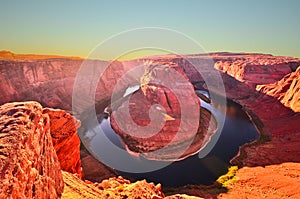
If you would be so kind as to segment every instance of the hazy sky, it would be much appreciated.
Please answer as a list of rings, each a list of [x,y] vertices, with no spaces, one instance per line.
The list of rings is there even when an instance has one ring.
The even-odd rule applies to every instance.
[[[49,1],[31,0],[22,1],[14,0],[1,0],[0,5],[0,50],[4,49],[19,53],[51,54],[68,55],[86,57],[93,48],[107,38],[122,31],[134,28],[147,27],[159,27],[177,30],[195,39],[208,51],[258,52],[289,56],[300,57],[300,0],[250,0],[246,1],[236,0],[205,0],[153,0],[149,1],[137,0],[118,1],[110,0],[104,1],[98,0],[53,0]]]

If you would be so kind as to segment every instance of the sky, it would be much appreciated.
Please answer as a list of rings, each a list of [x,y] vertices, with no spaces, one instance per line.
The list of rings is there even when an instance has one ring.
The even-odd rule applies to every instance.
[[[22,1],[14,0],[1,0],[0,5],[0,50],[8,50],[15,53],[34,54],[45,54],[87,57],[96,46],[112,36],[124,31],[136,28],[151,27],[166,28],[181,32],[197,41],[206,51],[213,52],[223,51],[232,52],[254,52],[296,57],[300,58],[300,0],[251,0],[246,1],[230,0],[153,0],[149,1],[143,0],[108,0],[104,1],[98,0],[81,1],[77,0],[53,0],[49,1],[31,0]],[[131,57],[148,55],[162,52],[152,52],[148,50],[137,53],[133,53]],[[116,49],[108,49],[101,59],[110,59],[110,53]],[[187,53],[197,53],[187,49]]]

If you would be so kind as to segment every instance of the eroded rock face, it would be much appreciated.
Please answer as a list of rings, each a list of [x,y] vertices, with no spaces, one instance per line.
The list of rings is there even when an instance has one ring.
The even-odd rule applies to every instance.
[[[117,88],[115,88],[117,82],[120,78],[126,72],[121,62],[116,61],[111,63],[105,61],[89,60],[83,60],[71,58],[47,58],[47,55],[44,59],[22,60],[17,59],[15,60],[2,60],[0,55],[0,82],[2,94],[0,100],[0,104],[17,101],[36,101],[40,103],[45,107],[58,108],[69,111],[74,111],[73,113],[80,119],[84,118],[84,113],[88,113],[96,104],[97,109],[105,108],[109,103],[108,102],[114,89],[116,92],[121,94],[127,88],[130,83],[131,79],[123,79]],[[80,82],[76,86],[76,93],[74,94],[74,87],[76,81]],[[102,74],[101,71],[106,66],[110,66]],[[90,99],[95,93],[95,100]],[[81,72],[81,79],[77,76]],[[71,105],[74,101],[74,106]]]
[[[273,84],[269,84],[257,86],[259,92],[245,100],[239,100],[239,103],[243,105],[246,109],[250,110],[254,116],[254,121],[259,120],[258,124],[261,134],[258,144],[244,146],[241,155],[242,158],[237,158],[237,162],[234,159],[233,163],[241,162],[241,160],[243,165],[252,166],[262,165],[279,164],[285,162],[300,162],[300,145],[298,144],[300,141],[300,123],[299,100],[299,67],[296,71],[289,74],[279,81]]]
[[[151,64],[147,66],[144,74],[141,79],[141,89],[132,94],[131,98],[126,101],[119,107],[113,110],[111,117],[111,124],[113,129],[121,136],[129,150],[134,152],[143,154],[147,159],[170,160],[176,160],[193,154],[200,149],[208,135],[216,130],[216,125],[208,131],[209,117],[204,120],[200,120],[200,106],[200,102],[192,86],[183,72],[177,64]],[[198,141],[191,146],[185,144],[188,142],[191,144],[194,139]],[[206,126],[202,132],[199,127],[199,121],[201,126]],[[164,148],[161,152],[158,150]],[[131,117],[133,121],[130,123]]]
[[[43,108],[43,113],[48,115],[50,119],[50,133],[52,138],[52,142],[57,155],[58,159],[60,163],[60,166],[63,171],[66,171],[74,174],[75,173],[82,177],[82,172],[80,154],[80,140],[77,134],[77,130],[80,126],[80,121],[75,118],[65,111],[63,110],[47,108]]]
[[[273,83],[281,79],[285,75],[295,70],[299,66],[300,60],[297,58],[278,56],[273,56],[268,54],[246,53],[239,53],[219,52],[214,53],[203,54],[187,55],[182,56],[178,55],[168,55],[158,56],[151,58],[144,59],[159,62],[168,62],[177,63],[182,69],[189,78],[191,82],[196,82],[201,80],[201,76],[193,65],[195,66],[199,65],[203,68],[200,72],[208,72],[214,68],[223,72],[229,75],[242,82],[244,82],[250,85],[253,84],[257,85],[260,84]]]
[[[239,56],[234,56],[230,59],[216,56],[216,60],[218,60],[215,65],[215,68],[224,72],[234,77],[238,80],[246,83],[250,85],[266,84],[270,83],[274,83],[274,81],[277,81],[287,74],[292,72],[299,64],[299,60],[294,58],[282,57],[278,57],[280,56],[275,57],[271,55],[253,54],[243,54]]]
[[[295,112],[300,112],[300,66],[296,71],[288,74],[283,78],[279,81],[273,84],[269,84],[261,85],[257,86],[257,90],[281,101],[281,103],[290,108]]]
[[[52,143],[50,132],[50,120],[48,115],[43,113],[43,110],[40,104],[36,102],[22,102],[20,103],[10,103],[0,106],[0,191],[0,198],[58,198],[62,194],[64,185],[63,182],[60,167],[56,153]]]
[[[212,64],[207,57],[207,55],[188,55],[187,58],[190,62],[178,56],[160,56],[159,62],[170,62],[177,63],[184,70],[191,82],[197,83],[200,89],[207,89],[206,84],[202,76],[195,71],[192,64],[197,64],[204,67],[202,75],[209,76],[212,70],[220,70],[226,92],[226,97],[240,104],[249,114],[261,133],[260,137],[256,143],[244,145],[237,156],[232,161],[232,163],[247,166],[263,166],[273,164],[279,164],[285,162],[300,162],[300,145],[298,144],[300,140],[300,115],[298,107],[299,101],[298,93],[299,89],[299,72],[300,60],[295,58],[256,54],[211,53],[210,56],[216,63]],[[209,92],[223,95],[217,88]],[[208,78],[215,79],[214,75]]]

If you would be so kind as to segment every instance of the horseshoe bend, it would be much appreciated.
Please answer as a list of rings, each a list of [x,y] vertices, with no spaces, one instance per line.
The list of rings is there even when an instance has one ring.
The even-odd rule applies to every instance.
[[[165,55],[149,57],[126,61],[113,61],[91,60],[74,57],[31,55],[21,55],[6,51],[0,51],[0,85],[1,89],[0,104],[0,198],[155,198],[245,198],[249,195],[258,198],[267,196],[271,198],[300,198],[300,193],[300,66],[300,59],[266,54],[221,52],[217,53],[182,55]],[[173,167],[196,157],[201,162],[201,156],[218,135],[221,139],[223,127],[231,114],[245,117],[247,121],[234,129],[221,150],[225,155],[237,136],[247,137],[247,133],[243,134],[243,126],[249,123],[259,135],[238,145],[234,154],[226,164],[226,172],[218,172],[213,176],[214,182],[207,185],[189,182],[179,186],[167,186],[162,182],[138,178],[124,174],[116,166],[122,167],[122,159],[107,148],[103,151],[104,140],[108,141],[133,159],[129,167],[133,168],[143,160],[162,163],[175,162]],[[103,140],[95,143],[97,131],[94,123],[98,127],[102,120],[112,134],[108,134],[104,128]],[[190,172],[198,179],[207,177],[197,175],[189,163],[178,172],[183,174]],[[216,158],[211,165],[206,164],[210,169],[224,163]],[[177,178],[175,169],[172,181],[184,181]]]

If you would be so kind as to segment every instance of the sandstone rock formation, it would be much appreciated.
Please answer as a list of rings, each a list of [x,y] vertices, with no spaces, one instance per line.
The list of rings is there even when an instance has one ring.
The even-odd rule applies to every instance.
[[[82,172],[80,154],[80,140],[77,134],[77,130],[80,126],[80,121],[79,121],[68,113],[62,110],[56,109],[47,108],[43,109],[43,113],[48,115],[50,119],[50,133],[52,138],[52,142],[58,158],[60,165],[61,169],[70,173],[75,173],[82,177]]]
[[[274,82],[279,80],[285,75],[292,72],[296,68],[299,66],[299,60],[294,58],[276,56],[259,54],[242,54],[234,55],[232,56],[212,56],[216,61],[215,68],[224,72],[238,80],[252,86],[253,85],[274,83]]]
[[[50,132],[50,120],[48,115],[43,113],[41,105],[35,102],[23,102],[19,103],[10,103],[0,106],[0,191],[0,198],[57,198],[62,195],[64,185],[58,159],[52,143]]]
[[[300,67],[298,67],[295,72],[290,73],[285,76],[279,81],[273,84],[269,84],[259,85],[257,86],[257,90],[281,101],[281,103],[285,105],[286,107],[290,108],[295,112],[300,112]]]
[[[152,183],[148,183],[144,180],[133,183],[121,177],[108,179],[104,180],[100,183],[93,183],[89,181],[82,181],[80,178],[79,140],[77,134],[76,128],[80,125],[76,119],[64,111],[47,108],[43,109],[39,103],[35,102],[22,102],[18,103],[10,103],[0,106],[0,172],[0,198],[101,198],[111,198],[115,199],[120,198],[162,199],[164,196],[161,190],[161,184],[155,185]]]
[[[295,184],[299,185],[299,164],[285,163],[283,162],[300,162],[300,139],[299,90],[299,59],[259,54],[212,53],[208,55],[188,55],[184,57],[175,55],[161,56],[124,62],[114,62],[101,79],[96,89],[96,107],[99,111],[107,106],[118,79],[129,70],[138,64],[154,62],[162,65],[166,63],[178,65],[190,81],[196,86],[202,89],[208,89],[203,77],[204,76],[211,80],[215,78],[210,71],[220,71],[226,92],[226,97],[240,104],[247,112],[255,123],[261,134],[260,138],[255,142],[243,146],[238,155],[231,163],[243,166],[247,166],[252,168],[241,168],[236,175],[239,179],[228,194],[224,193],[219,196],[213,195],[212,197],[238,198],[252,194],[258,197],[264,197],[268,194],[273,197],[298,197]],[[42,197],[46,196],[57,197],[62,193],[62,183],[59,163],[51,141],[49,117],[39,105],[20,103],[20,108],[8,104],[1,107],[0,169],[1,173],[0,198],[20,194],[26,197]],[[49,107],[72,110],[72,93],[74,86],[76,74],[84,60],[73,58],[65,58],[45,57],[41,59],[29,57],[20,57],[4,51],[0,56],[0,85],[2,93],[0,104],[16,101],[36,100]],[[81,180],[78,184],[68,185],[66,189],[76,194],[82,190],[98,192],[97,185],[85,184]],[[135,77],[143,74],[145,68],[139,68],[133,76],[123,79],[116,89],[122,95],[124,91]],[[97,73],[105,62],[88,60],[88,64],[91,70]],[[83,101],[82,107],[75,107],[76,112],[80,114],[86,111],[87,107],[83,99],[77,98]],[[195,196],[199,185],[188,189],[184,192]],[[88,93],[85,82],[82,80],[80,96]],[[193,63],[204,68],[200,75],[194,67]],[[76,175],[64,173],[64,179],[68,176],[73,179],[80,180]],[[152,85],[143,90],[152,93]],[[211,93],[221,94],[216,87]],[[117,189],[108,187],[113,193]],[[206,198],[207,195],[197,194]],[[172,119],[167,114],[166,118]],[[139,90],[140,94],[145,93]],[[164,100],[159,98],[159,102]],[[34,114],[30,110],[34,109]],[[39,157],[44,154],[44,158]]]
[[[159,184],[155,186],[153,183],[147,183],[145,180],[132,183],[128,180],[121,178],[123,177],[114,178],[110,178],[105,180],[100,183],[93,183],[86,181],[85,182],[81,180],[75,176],[70,174],[66,172],[63,172],[63,175],[65,183],[65,188],[64,192],[62,196],[63,199],[83,198],[94,199],[100,198],[111,199],[137,198],[144,199],[160,199],[164,198],[164,194],[161,191],[161,187]]]
[[[43,59],[36,59],[28,60],[13,54],[12,55],[15,59],[11,60],[0,57],[0,81],[2,93],[0,100],[0,104],[16,101],[28,101],[30,100],[37,101],[45,107],[58,108],[69,111],[73,110],[75,115],[80,119],[84,118],[82,113],[87,113],[96,106],[99,111],[107,106],[114,90],[121,95],[123,91],[127,88],[131,81],[130,79],[125,79],[120,83],[118,88],[115,88],[116,83],[125,72],[122,63],[116,61],[111,63],[104,61],[83,60],[74,58],[50,57],[52,58],[43,57]],[[105,66],[110,66],[103,72]],[[91,100],[94,95],[96,96],[94,101]],[[76,84],[76,93],[74,91]],[[82,74],[81,76],[77,74]],[[74,103],[72,107],[72,102]]]
[[[111,125],[122,138],[129,149],[134,152],[143,154],[147,159],[164,160],[176,160],[193,154],[199,150],[216,130],[216,120],[212,121],[212,128],[209,129],[210,116],[200,121],[200,102],[192,86],[183,72],[177,64],[165,64],[159,65],[151,64],[147,66],[144,74],[141,78],[141,89],[136,92],[126,101],[119,107],[114,108],[111,117]],[[212,115],[206,111],[202,115],[208,114],[207,117]],[[189,142],[192,143],[194,138],[193,146],[185,143]],[[151,110],[154,106],[155,112],[151,114]],[[162,152],[156,151],[163,148]],[[132,118],[133,122],[128,122]],[[146,128],[140,128],[141,126]]]

